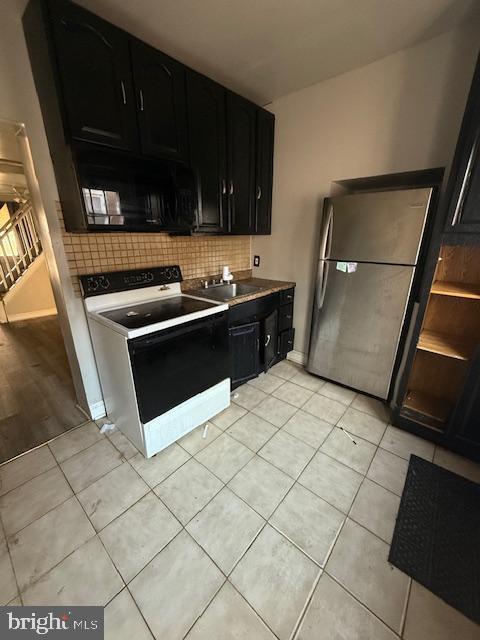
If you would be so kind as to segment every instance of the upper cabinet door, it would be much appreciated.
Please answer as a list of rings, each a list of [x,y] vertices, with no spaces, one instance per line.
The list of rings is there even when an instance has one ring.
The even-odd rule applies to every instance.
[[[132,46],[133,64],[142,150],[145,154],[179,160],[186,160],[188,151],[187,142],[186,95],[186,75],[184,66],[166,55],[138,41],[133,41]]]
[[[79,140],[94,142],[125,150],[135,150],[138,137],[129,51],[128,37],[125,33],[71,2],[50,2],[51,15],[56,49],[56,56],[64,99],[66,116],[71,136]]]
[[[229,176],[227,188],[229,196],[229,231],[233,234],[245,234],[252,233],[254,229],[255,162],[255,143],[256,115],[257,107],[248,100],[228,92],[227,103],[228,169]]]
[[[475,234],[480,235],[480,57],[479,59],[473,80],[452,166],[449,189],[450,197],[446,228],[446,232],[457,232]]]
[[[219,232],[227,229],[227,182],[226,149],[225,94],[224,88],[199,74],[189,73],[187,83],[188,109],[188,118],[190,134],[190,151],[191,163],[198,177],[199,189],[199,207],[198,226],[201,231]]]
[[[256,178],[255,201],[255,225],[254,232],[257,234],[271,234],[271,227],[272,190],[273,178],[273,159],[274,137],[274,128],[275,120],[274,115],[262,109],[257,109],[256,134]]]

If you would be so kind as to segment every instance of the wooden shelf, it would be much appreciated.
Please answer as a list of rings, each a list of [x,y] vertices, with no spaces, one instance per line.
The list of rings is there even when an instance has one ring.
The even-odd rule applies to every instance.
[[[409,390],[404,400],[403,407],[439,422],[443,424],[447,419],[451,409],[451,406],[449,402],[431,395],[419,391]]]
[[[480,300],[480,286],[475,284],[459,282],[437,281],[432,284],[431,292],[432,294],[469,299]]]
[[[460,360],[468,360],[471,352],[471,348],[468,344],[448,335],[431,331],[425,330],[421,334],[416,348],[421,350]]]

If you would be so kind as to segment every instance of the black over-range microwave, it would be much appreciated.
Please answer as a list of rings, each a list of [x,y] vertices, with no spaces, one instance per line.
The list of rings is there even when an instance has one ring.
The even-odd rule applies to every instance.
[[[87,229],[93,231],[167,231],[175,233],[189,233],[193,228],[196,220],[198,196],[197,184],[194,172],[190,167],[177,162],[151,159],[109,150],[89,147],[76,148],[77,173],[82,195]]]

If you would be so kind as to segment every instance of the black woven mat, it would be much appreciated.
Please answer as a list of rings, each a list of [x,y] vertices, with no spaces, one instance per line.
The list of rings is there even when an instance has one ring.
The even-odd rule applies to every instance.
[[[390,562],[452,606],[480,625],[480,485],[416,456],[412,455],[401,500],[389,556]]]

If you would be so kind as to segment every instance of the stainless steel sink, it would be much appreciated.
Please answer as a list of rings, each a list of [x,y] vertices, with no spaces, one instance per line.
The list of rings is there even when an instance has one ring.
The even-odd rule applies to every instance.
[[[194,293],[203,297],[216,300],[227,301],[239,296],[257,292],[262,289],[262,287],[250,284],[240,282],[230,284],[212,285],[205,289],[195,291]]]

